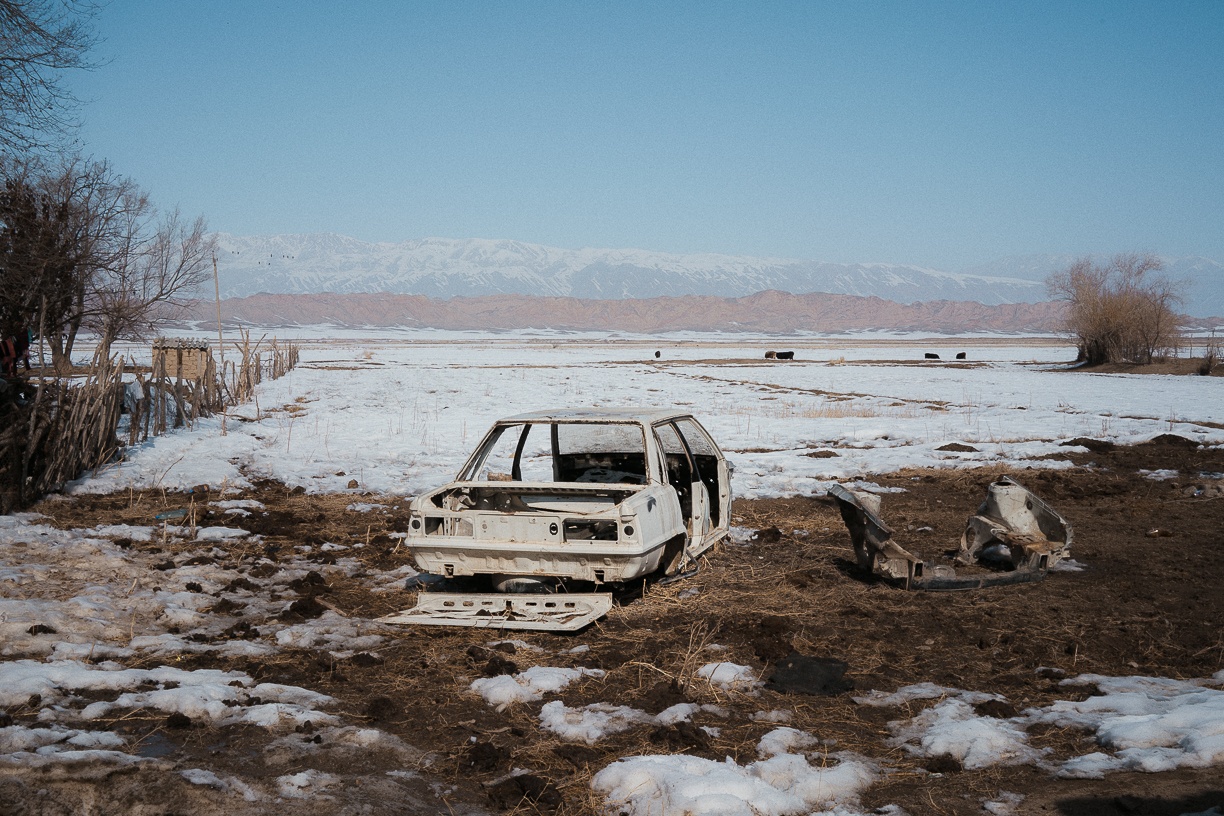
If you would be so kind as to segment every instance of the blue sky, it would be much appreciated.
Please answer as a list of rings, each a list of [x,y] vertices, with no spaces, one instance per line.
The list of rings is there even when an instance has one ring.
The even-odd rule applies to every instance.
[[[919,264],[952,270],[1010,255],[1133,251],[1224,257],[1224,2],[827,3],[507,2],[181,2],[111,0],[98,17],[100,68],[71,78],[83,106],[85,151],[139,181],[159,203],[206,215],[214,229],[242,234],[332,231],[366,240],[397,241],[431,236],[505,238],[572,248],[588,246]]]

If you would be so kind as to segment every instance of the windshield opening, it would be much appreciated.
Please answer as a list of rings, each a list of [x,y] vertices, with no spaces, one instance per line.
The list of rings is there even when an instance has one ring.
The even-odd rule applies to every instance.
[[[460,476],[462,481],[609,483],[645,484],[648,480],[644,435],[641,426],[624,423],[511,423],[496,426],[483,443],[479,453]]]

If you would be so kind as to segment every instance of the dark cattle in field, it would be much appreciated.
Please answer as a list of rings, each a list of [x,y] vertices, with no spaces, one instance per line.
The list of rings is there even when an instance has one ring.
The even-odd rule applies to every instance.
[[[776,357],[780,360],[794,360],[794,351],[778,351]]]
[[[960,352],[956,354],[956,359],[959,360],[963,360],[967,359],[967,357],[966,352]]]
[[[655,351],[654,356],[657,359],[661,357],[661,352],[659,351]]]
[[[770,351],[765,352],[765,359],[776,359],[778,352],[770,350]]]
[[[924,358],[930,360],[939,360],[940,356],[935,353],[925,353]]]

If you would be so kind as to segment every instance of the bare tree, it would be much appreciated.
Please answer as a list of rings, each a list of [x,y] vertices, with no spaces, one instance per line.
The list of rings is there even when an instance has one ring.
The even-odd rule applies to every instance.
[[[1090,258],[1079,259],[1067,269],[1052,275],[1047,279],[1047,287],[1053,297],[1068,301],[1070,306],[1065,329],[1077,339],[1080,359],[1089,365],[1116,362],[1151,363],[1155,356],[1176,346],[1178,338],[1177,306],[1180,302],[1176,284],[1160,274],[1163,264],[1151,254],[1118,254],[1105,264],[1097,264]]]
[[[0,151],[18,153],[40,149],[72,131],[76,124],[73,118],[77,101],[61,82],[64,71],[91,67],[84,58],[96,39],[91,27],[98,6],[85,0],[0,0]]]
[[[190,223],[185,223],[177,209],[157,218],[148,230],[131,231],[125,242],[120,262],[101,269],[91,282],[87,298],[89,309],[84,321],[87,327],[95,331],[105,346],[120,338],[142,338],[157,331],[167,321],[181,314],[187,303],[186,295],[193,292],[209,275],[208,261],[215,251],[215,236],[209,235],[203,216]]]
[[[75,338],[91,311],[90,290],[102,271],[122,262],[125,248],[132,240],[140,214],[150,209],[147,198],[132,181],[114,173],[106,163],[67,158],[49,162],[36,156],[4,162],[5,186],[0,196],[0,254],[4,285],[0,289],[0,312],[7,330],[33,328],[48,342],[56,368],[62,370],[70,358]]]
[[[18,330],[32,328],[45,338],[58,371],[68,366],[77,335],[83,329],[96,332],[105,348],[118,338],[142,337],[171,317],[187,293],[203,282],[215,243],[202,218],[185,224],[177,210],[161,215],[132,180],[114,173],[106,163],[71,158],[54,165],[31,159],[5,166],[5,187],[0,193],[0,323]]]

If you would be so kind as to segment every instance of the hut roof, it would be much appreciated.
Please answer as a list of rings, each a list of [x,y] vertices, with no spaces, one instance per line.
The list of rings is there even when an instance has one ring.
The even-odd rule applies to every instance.
[[[190,338],[180,338],[158,337],[153,342],[153,349],[197,349],[206,350],[210,348],[208,341]]]

